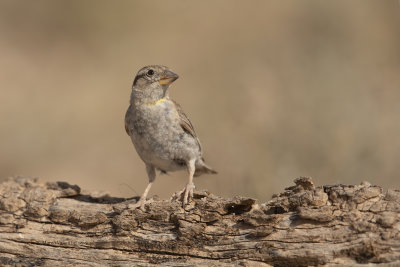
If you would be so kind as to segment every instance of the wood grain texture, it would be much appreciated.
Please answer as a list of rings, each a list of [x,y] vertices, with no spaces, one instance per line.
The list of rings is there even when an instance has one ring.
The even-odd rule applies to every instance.
[[[301,177],[295,180],[295,185],[276,195],[268,203],[257,203],[255,199],[244,197],[222,198],[207,192],[195,192],[195,198],[184,210],[176,199],[153,202],[146,206],[146,211],[127,209],[126,199],[80,193],[80,187],[63,182],[43,183],[35,179],[21,177],[9,179],[0,185],[0,266],[204,266],[312,266],[317,265],[340,266],[362,266],[367,263],[371,266],[400,266],[400,190],[384,190],[380,187],[364,183],[360,185],[338,185],[315,187],[310,178]]]

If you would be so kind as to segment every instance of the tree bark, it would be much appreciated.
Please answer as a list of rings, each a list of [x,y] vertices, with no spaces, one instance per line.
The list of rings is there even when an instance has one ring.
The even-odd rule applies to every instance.
[[[129,209],[127,203],[134,201],[120,198],[82,194],[79,187],[63,182],[43,183],[35,179],[18,177],[9,179],[0,185],[0,266],[211,266],[313,266],[317,265],[342,266],[356,266],[368,263],[372,266],[400,266],[400,190],[385,190],[365,182],[360,185],[338,185],[314,187],[311,178],[302,177],[295,180],[295,185],[276,195],[269,202],[260,204],[251,198],[244,197],[224,198],[205,192],[195,192],[193,200],[183,209],[176,196],[170,200],[155,200],[146,206],[145,211]]]

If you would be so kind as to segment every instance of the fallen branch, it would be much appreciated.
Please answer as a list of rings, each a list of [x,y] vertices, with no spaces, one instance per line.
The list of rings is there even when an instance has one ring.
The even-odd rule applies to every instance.
[[[288,188],[283,193],[276,195],[268,203],[258,204],[253,198],[239,197],[225,199],[206,192],[195,192],[194,200],[183,210],[180,202],[174,200],[156,201],[146,206],[146,211],[127,209],[126,199],[105,196],[97,197],[81,194],[78,186],[63,182],[41,183],[37,179],[21,178],[11,178],[0,185],[0,265],[19,266],[103,266],[107,265],[120,266],[230,266],[234,265],[249,266],[304,266],[330,264],[352,266],[365,263],[385,263],[400,264],[400,190],[390,190],[383,192],[382,188],[365,183],[356,186],[342,185],[325,186],[315,188],[310,178],[299,178],[295,180],[296,185]]]

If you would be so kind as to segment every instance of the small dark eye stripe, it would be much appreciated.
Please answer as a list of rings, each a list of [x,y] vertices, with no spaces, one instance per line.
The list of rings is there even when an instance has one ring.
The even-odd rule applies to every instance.
[[[137,75],[134,80],[133,85],[134,86],[135,86],[138,79],[139,79],[139,75]]]
[[[135,78],[133,84],[133,86],[135,86],[137,82],[137,80],[138,80],[144,76],[146,74],[138,74]]]

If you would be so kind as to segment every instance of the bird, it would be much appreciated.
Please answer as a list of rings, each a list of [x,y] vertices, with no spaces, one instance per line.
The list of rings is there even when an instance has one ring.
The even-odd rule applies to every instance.
[[[169,97],[169,87],[179,76],[170,70],[168,67],[160,65],[149,65],[140,69],[136,75],[133,82],[129,106],[126,112],[125,119],[125,129],[131,140],[139,156],[144,162],[149,182],[140,198],[134,205],[130,205],[130,208],[140,208],[142,211],[147,201],[146,199],[150,189],[156,178],[156,170],[164,173],[182,170],[187,170],[188,174],[188,182],[184,188],[179,194],[182,198],[182,206],[185,207],[188,202],[188,199],[193,198],[193,192],[195,188],[193,181],[193,177],[203,174],[217,174],[217,172],[206,164],[202,154],[202,146],[191,122],[180,105]]]

